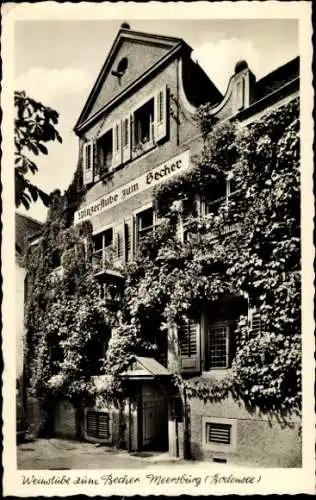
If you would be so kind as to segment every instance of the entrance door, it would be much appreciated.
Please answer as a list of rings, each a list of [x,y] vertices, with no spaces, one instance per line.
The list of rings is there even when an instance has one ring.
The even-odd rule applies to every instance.
[[[153,387],[149,398],[148,393],[143,394],[142,407],[139,415],[141,419],[141,445],[142,449],[151,450],[164,450],[168,449],[168,410],[166,397],[163,393],[156,391]]]

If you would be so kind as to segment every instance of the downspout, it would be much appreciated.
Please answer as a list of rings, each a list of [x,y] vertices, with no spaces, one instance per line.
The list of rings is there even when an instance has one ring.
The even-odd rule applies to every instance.
[[[187,400],[186,389],[184,386],[183,390],[183,394],[184,412],[183,422],[184,426],[184,448],[183,452],[184,456],[184,459],[190,459],[191,457],[190,451],[189,432],[189,423],[187,411],[188,406],[187,405]]]
[[[177,132],[176,134],[177,146],[179,146],[180,142],[179,129],[180,125],[179,118],[179,105],[180,107],[179,98],[179,60],[177,57],[176,62],[176,128]]]
[[[132,420],[131,403],[131,399],[129,396],[129,435],[128,448],[129,454],[132,450],[132,431],[131,433],[132,425]]]

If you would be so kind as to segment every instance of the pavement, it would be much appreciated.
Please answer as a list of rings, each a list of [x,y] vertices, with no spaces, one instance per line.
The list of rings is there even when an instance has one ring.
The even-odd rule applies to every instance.
[[[17,449],[17,468],[21,470],[59,470],[82,469],[138,469],[151,468],[157,466],[182,465],[192,465],[192,461],[187,461],[174,457],[170,457],[168,453],[152,452],[134,453],[130,454],[126,451],[102,445],[85,442],[53,438],[51,439],[37,439],[18,444]],[[196,461],[193,465],[199,465]]]

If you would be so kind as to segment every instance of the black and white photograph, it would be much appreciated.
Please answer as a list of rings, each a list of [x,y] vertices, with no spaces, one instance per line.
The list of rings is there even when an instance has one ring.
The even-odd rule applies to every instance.
[[[311,2],[261,2],[123,3],[5,3],[2,7],[3,110],[2,133],[3,240],[2,245],[3,304],[4,486],[6,495],[70,496],[76,493],[110,495],[193,495],[315,492],[315,466],[313,270],[313,98],[311,68]]]

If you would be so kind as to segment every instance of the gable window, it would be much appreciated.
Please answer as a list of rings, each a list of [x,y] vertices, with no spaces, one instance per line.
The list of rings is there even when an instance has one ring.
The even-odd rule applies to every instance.
[[[133,122],[134,124],[133,147],[134,152],[140,151],[144,150],[153,145],[154,139],[154,99],[152,98],[138,109],[134,113],[134,118]]]
[[[105,174],[110,171],[112,167],[113,149],[113,144],[112,129],[100,137],[97,142],[98,158],[98,170],[97,174],[101,177]]]

